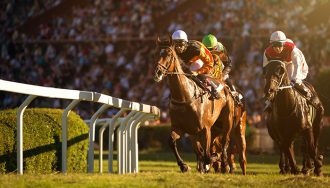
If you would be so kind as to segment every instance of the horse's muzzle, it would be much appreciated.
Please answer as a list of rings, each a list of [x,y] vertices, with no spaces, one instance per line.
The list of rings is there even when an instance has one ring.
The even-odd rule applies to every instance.
[[[154,73],[154,78],[153,76],[154,81],[159,82],[163,79],[164,75],[162,71],[160,70],[162,69],[157,68]]]
[[[163,74],[155,74],[153,78],[155,82],[160,82],[163,78]]]

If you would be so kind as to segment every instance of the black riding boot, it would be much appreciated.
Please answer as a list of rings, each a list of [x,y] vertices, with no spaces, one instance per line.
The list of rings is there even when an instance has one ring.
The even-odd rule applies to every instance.
[[[312,96],[311,93],[307,87],[303,84],[296,84],[298,83],[294,84],[294,88],[306,98],[308,99],[306,100],[310,100]]]
[[[216,89],[217,89],[216,83],[215,85],[212,81],[209,81],[209,85],[210,85],[212,89],[211,90],[211,94],[214,99],[220,99],[220,95]]]
[[[240,101],[239,94],[236,90],[231,81],[228,77],[225,81],[228,86],[230,89],[231,93],[233,93],[233,96],[235,100],[239,105],[243,103]]]

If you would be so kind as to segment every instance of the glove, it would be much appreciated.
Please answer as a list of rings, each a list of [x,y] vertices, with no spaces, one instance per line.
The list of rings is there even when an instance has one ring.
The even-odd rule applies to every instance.
[[[295,84],[295,81],[293,80],[291,80],[290,84],[293,88]]]
[[[193,76],[197,76],[199,74],[195,71],[191,71],[191,72]]]
[[[223,76],[223,80],[225,80],[229,78],[229,76],[230,75],[226,74]]]

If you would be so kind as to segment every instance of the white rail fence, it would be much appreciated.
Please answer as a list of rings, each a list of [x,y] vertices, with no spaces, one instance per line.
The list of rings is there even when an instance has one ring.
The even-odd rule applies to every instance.
[[[117,132],[118,160],[118,174],[131,173],[138,173],[138,156],[137,133],[138,128],[148,119],[155,119],[159,118],[160,111],[157,107],[135,102],[124,100],[95,92],[73,90],[39,86],[8,81],[0,79],[0,91],[4,91],[29,95],[19,107],[17,111],[17,174],[23,174],[23,115],[25,110],[28,106],[35,98],[39,97],[54,98],[72,100],[72,101],[64,110],[62,117],[62,158],[61,169],[62,173],[67,173],[67,119],[70,111],[78,105],[80,101],[89,101],[103,104],[92,116],[90,120],[85,121],[89,123],[89,139],[88,162],[88,167],[87,171],[90,173],[94,173],[94,153],[95,127],[98,122],[103,124],[100,130],[100,172],[102,172],[103,142],[102,138],[105,128],[109,127],[109,155],[108,159],[109,165],[109,172],[113,172],[113,140],[115,127],[119,125]],[[114,117],[107,119],[98,121],[99,116],[111,107],[114,107],[120,109]],[[125,112],[129,112],[127,116],[121,117]]]

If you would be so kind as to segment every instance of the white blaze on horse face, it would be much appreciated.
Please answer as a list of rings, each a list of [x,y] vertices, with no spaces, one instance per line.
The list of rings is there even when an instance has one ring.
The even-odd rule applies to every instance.
[[[190,65],[190,70],[192,71],[196,71],[200,69],[203,65],[204,64],[202,60],[199,59],[197,60]]]
[[[159,79],[160,82],[163,78],[163,74],[161,74],[158,79]]]

